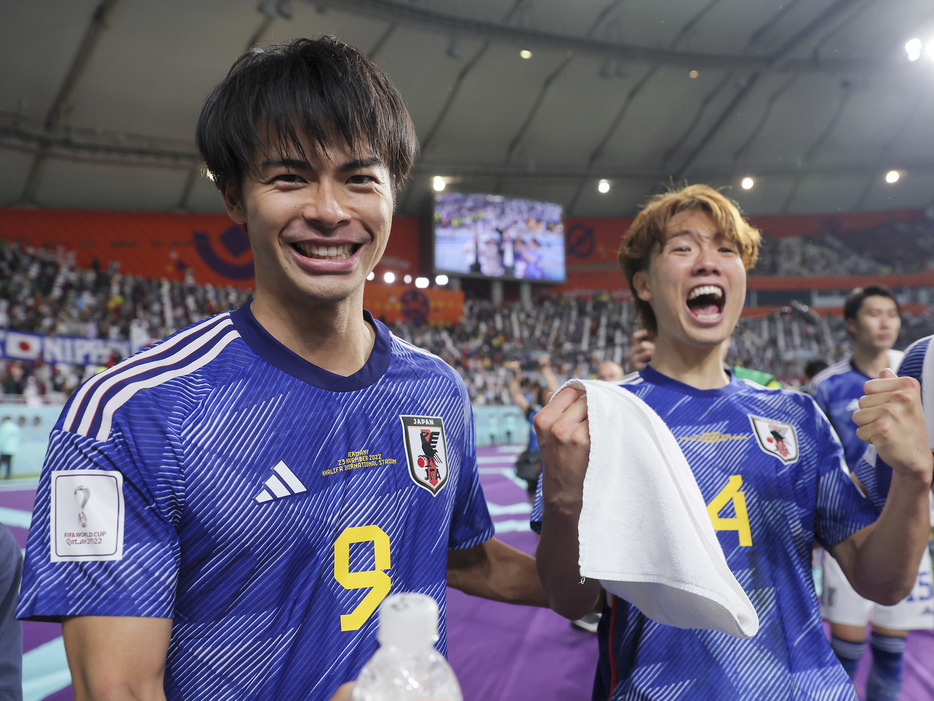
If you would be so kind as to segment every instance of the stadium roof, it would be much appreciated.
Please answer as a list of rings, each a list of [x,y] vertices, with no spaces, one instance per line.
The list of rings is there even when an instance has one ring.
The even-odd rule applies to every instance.
[[[448,188],[560,202],[571,216],[630,216],[644,199],[672,180],[725,185],[748,214],[770,214],[934,207],[934,43],[922,48],[934,35],[934,4],[929,0],[45,0],[37,2],[0,1],[0,206],[171,211],[222,211],[220,197],[201,175],[192,133],[201,102],[237,56],[250,47],[308,35],[333,34],[366,51],[387,70],[407,100],[423,149],[397,211],[404,215],[422,215],[430,198],[432,178],[442,176]],[[923,44],[910,61],[905,42],[917,35]],[[900,172],[897,184],[883,180],[890,169]],[[756,180],[752,190],[740,187],[743,176]],[[609,192],[598,193],[599,180],[608,180]]]

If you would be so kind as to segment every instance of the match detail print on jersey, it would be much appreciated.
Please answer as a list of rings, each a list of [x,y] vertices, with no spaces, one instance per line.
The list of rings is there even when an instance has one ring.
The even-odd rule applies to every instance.
[[[400,415],[404,433],[406,449],[406,457],[410,475],[414,482],[434,495],[438,493],[447,481],[449,470],[442,417],[414,416]]]
[[[765,452],[775,456],[787,464],[794,462],[798,459],[798,440],[795,428],[791,424],[751,415],[748,416],[757,438],[760,448]]]
[[[51,527],[50,552],[52,562],[121,560],[123,555],[123,533],[125,513],[122,484],[123,476],[120,472],[104,470],[65,470],[51,472]]]

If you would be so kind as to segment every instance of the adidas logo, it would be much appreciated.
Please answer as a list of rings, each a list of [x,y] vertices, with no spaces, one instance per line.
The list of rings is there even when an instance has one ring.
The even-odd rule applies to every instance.
[[[282,460],[272,469],[274,473],[265,481],[263,489],[255,497],[256,503],[263,503],[277,499],[305,492],[306,488]]]

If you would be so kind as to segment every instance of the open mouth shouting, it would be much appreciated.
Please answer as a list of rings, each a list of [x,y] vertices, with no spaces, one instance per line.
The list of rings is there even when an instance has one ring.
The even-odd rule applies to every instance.
[[[688,294],[687,305],[689,310],[694,317],[701,321],[714,321],[720,318],[725,304],[725,294],[721,287],[714,285],[702,285],[692,289]]]

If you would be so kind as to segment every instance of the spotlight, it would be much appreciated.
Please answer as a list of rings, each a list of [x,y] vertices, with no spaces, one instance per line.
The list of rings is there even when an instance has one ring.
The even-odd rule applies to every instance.
[[[606,194],[611,188],[610,182],[606,179],[601,179],[598,183],[598,191],[602,194]]]
[[[438,286],[442,286],[447,285],[449,280],[448,276],[444,274],[436,275],[435,282]]]
[[[895,170],[891,170],[886,173],[885,177],[885,181],[890,184],[893,184],[899,181],[900,177],[899,171]]]
[[[753,188],[755,184],[754,178],[746,176],[742,179],[741,183],[741,187],[745,190],[749,190]]]
[[[426,277],[417,277],[415,280],[415,284],[416,288],[423,289],[428,288],[430,280]]]
[[[411,284],[412,280],[412,276],[410,274],[406,274],[405,276],[404,274],[403,280],[404,284]]]
[[[383,281],[388,284],[391,284],[395,282],[395,273],[389,271],[384,273],[383,277]]]
[[[531,58],[533,54],[530,50],[524,49],[519,52],[520,57],[527,60]]]
[[[436,192],[441,192],[445,190],[446,184],[444,178],[437,175],[433,177],[432,184],[433,190]]]
[[[914,62],[918,61],[921,57],[923,44],[920,38],[915,37],[906,42],[905,47],[904,46],[909,61]]]

